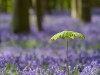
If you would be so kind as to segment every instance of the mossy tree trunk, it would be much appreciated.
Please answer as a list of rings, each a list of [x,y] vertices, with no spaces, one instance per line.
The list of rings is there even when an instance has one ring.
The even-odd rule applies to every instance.
[[[42,23],[43,19],[44,9],[44,3],[42,3],[46,0],[36,0],[36,9],[37,21],[37,25],[38,31],[43,31]],[[43,5],[43,6],[42,7],[42,5]]]
[[[82,22],[91,22],[91,0],[78,0],[78,15],[79,13],[78,17],[79,15],[79,20]]]
[[[72,0],[72,4],[71,2],[72,8],[71,6],[72,9],[71,14],[72,18],[74,18],[78,17],[78,0]]]
[[[19,34],[17,33],[29,32],[30,31],[29,20],[29,11],[28,13],[29,7],[29,0],[13,0],[13,8],[12,12],[13,10],[12,15],[13,13],[12,20],[12,25],[11,29],[12,27],[12,32],[15,33]]]

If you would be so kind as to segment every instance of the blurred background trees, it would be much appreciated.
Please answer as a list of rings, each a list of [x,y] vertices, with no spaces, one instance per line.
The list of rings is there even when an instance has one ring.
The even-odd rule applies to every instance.
[[[21,0],[0,0],[0,12],[12,13],[12,31],[15,33],[29,32],[30,31],[29,16],[29,11],[30,9],[35,12],[35,13],[37,17],[37,27],[38,31],[43,31],[43,26],[42,24],[44,15],[46,14],[50,14],[50,15],[54,13],[55,12],[71,11],[71,14],[72,18],[77,18],[81,21],[79,22],[91,22],[91,9],[100,7],[100,0],[25,0],[27,1]]]

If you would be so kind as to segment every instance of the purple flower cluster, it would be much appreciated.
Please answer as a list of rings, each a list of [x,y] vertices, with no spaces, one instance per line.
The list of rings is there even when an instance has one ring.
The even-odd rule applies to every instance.
[[[36,23],[35,22],[31,22],[31,33],[29,34],[22,34],[20,35],[10,34],[10,27],[11,15],[7,14],[7,15],[2,14],[1,17],[3,17],[3,18],[0,19],[1,20],[0,31],[0,52],[1,50],[0,59],[0,75],[67,75],[66,60],[66,46],[65,44],[66,42],[60,39],[54,42],[49,41],[50,37],[56,33],[57,33],[64,30],[70,30],[79,32],[84,34],[86,38],[84,40],[76,38],[73,40],[69,39],[69,52],[68,56],[69,64],[70,75],[100,75],[100,33],[100,15],[93,15],[92,18],[92,22],[87,24],[80,24],[78,20],[77,19],[73,19],[69,16],[64,14],[65,15],[58,15],[60,16],[54,15],[45,15],[44,18],[43,26],[44,30],[43,32],[37,32],[36,25]],[[33,20],[35,20],[35,17],[33,16],[31,17],[29,17]],[[4,18],[5,15],[6,18]]]

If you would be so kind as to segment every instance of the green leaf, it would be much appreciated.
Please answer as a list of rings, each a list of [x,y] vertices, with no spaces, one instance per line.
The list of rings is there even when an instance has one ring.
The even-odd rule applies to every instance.
[[[13,75],[18,75],[18,72],[16,70],[14,73],[13,71]]]
[[[50,40],[56,40],[60,37],[61,33],[58,33],[54,35]]]
[[[84,39],[86,37],[82,34],[77,32],[74,32],[74,34],[76,37]]]
[[[64,31],[60,32],[56,34],[52,37],[51,36],[50,40],[57,40],[59,38],[66,39],[64,38],[69,38],[74,39],[75,36],[79,38],[85,39],[84,38],[86,37],[82,34],[77,32],[69,31]]]

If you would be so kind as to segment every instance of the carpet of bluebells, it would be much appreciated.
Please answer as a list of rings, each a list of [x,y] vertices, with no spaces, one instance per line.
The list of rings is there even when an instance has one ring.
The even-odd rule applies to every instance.
[[[70,15],[68,11],[67,15],[66,13],[55,13],[52,15],[45,15],[43,21],[43,25],[44,31],[40,32],[37,31],[36,24],[36,19],[34,15],[30,17],[31,29],[31,33],[29,34],[22,34],[18,35],[12,34],[10,32],[11,18],[11,14],[0,14],[0,75],[67,75],[66,60],[66,41],[59,39],[56,41],[49,41],[50,37],[52,37],[54,34],[64,30],[70,30],[74,31],[79,32],[85,35],[85,39],[81,39],[75,38],[75,40],[69,39],[69,55],[68,53],[69,67],[70,75],[100,75],[100,13],[97,9],[94,14],[94,12],[93,11],[92,17],[92,21],[91,23],[83,24],[79,23],[78,19],[73,19],[68,15]]]

